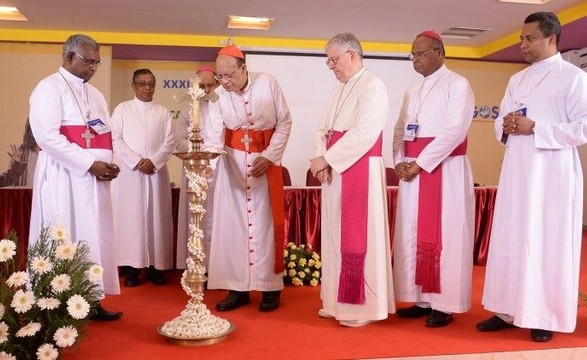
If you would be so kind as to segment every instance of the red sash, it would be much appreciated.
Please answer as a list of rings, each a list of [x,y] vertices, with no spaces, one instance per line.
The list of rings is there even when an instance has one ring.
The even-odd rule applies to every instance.
[[[267,171],[267,176],[273,219],[274,232],[275,254],[274,264],[275,273],[282,273],[285,269],[285,265],[283,257],[285,246],[285,210],[284,191],[282,167],[280,166],[271,165]],[[273,133],[274,129],[266,130],[248,130],[247,133],[250,140],[248,152],[260,153],[268,147]],[[225,145],[234,149],[242,151],[247,151],[243,139],[246,132],[241,129],[235,130],[225,129]]]
[[[67,139],[69,141],[76,144],[82,148],[86,149],[89,148],[99,148],[112,150],[112,139],[111,132],[106,133],[101,135],[92,129],[83,125],[65,125],[60,127],[60,133],[64,135]],[[86,135],[90,139],[86,142]],[[87,129],[90,132],[86,133]]]
[[[341,303],[356,304],[364,304],[366,300],[365,293],[364,269],[367,246],[367,232],[369,181],[369,157],[380,157],[382,153],[382,135],[381,133],[376,142],[371,149],[349,168],[341,174],[342,183],[341,188],[341,267],[337,301]],[[345,132],[334,131],[331,140],[328,145],[328,149],[343,136]]]
[[[416,276],[415,283],[422,286],[422,293],[440,293],[440,258],[442,247],[442,163],[430,173],[422,170],[419,175],[418,222],[417,226]],[[405,141],[405,156],[412,158],[417,158],[422,150],[433,141],[434,137],[419,137],[412,141]],[[449,156],[455,156],[466,155],[467,138],[455,148]]]

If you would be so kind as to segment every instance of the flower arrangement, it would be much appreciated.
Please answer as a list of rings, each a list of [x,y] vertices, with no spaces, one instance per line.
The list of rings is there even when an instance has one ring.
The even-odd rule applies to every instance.
[[[315,287],[320,283],[321,273],[321,263],[319,254],[312,250],[312,248],[303,244],[298,246],[291,242],[287,244],[284,253],[284,259],[286,266],[284,278],[286,284],[292,284],[297,286],[308,285]]]
[[[0,240],[0,359],[58,359],[61,350],[75,345],[84,333],[89,316],[93,314],[95,304],[102,294],[100,285],[103,274],[102,267],[88,260],[89,246],[84,242],[73,242],[68,239],[68,232],[62,227],[42,228],[37,242],[28,248],[27,271],[19,271],[17,266],[20,255],[16,252],[18,240],[14,232],[9,233],[6,239]]]

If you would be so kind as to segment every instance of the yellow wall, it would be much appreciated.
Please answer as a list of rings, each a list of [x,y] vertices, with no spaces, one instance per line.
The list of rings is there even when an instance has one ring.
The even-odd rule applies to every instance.
[[[525,68],[526,64],[510,64],[448,59],[446,63],[447,67],[465,77],[469,80],[475,96],[475,101],[477,109],[484,106],[494,110],[498,109],[510,76],[521,69]],[[504,149],[496,139],[493,128],[495,112],[489,112],[490,116],[485,118],[479,114],[475,117],[469,131],[468,144],[468,153],[472,165],[475,182],[485,185],[497,185],[503,156]]]

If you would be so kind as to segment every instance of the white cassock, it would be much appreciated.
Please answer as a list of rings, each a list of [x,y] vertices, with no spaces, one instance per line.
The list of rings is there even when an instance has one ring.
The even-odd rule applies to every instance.
[[[42,80],[33,91],[30,100],[30,122],[36,142],[43,149],[39,154],[34,175],[33,196],[29,240],[29,244],[33,244],[37,241],[41,227],[62,225],[68,230],[72,241],[85,241],[90,246],[90,259],[104,268],[103,289],[106,294],[119,294],[120,290],[114,252],[110,182],[100,181],[87,171],[96,160],[110,163],[112,159],[112,151],[108,149],[94,148],[83,148],[69,141],[59,130],[61,126],[76,125],[86,126],[85,115],[89,109],[92,120],[98,118],[108,125],[110,121],[108,107],[102,94],[96,88],[73,75],[61,67],[58,72]]]
[[[495,133],[498,140],[502,138],[503,116],[526,106],[526,116],[535,122],[534,135],[508,136],[497,193],[482,302],[486,309],[498,313],[514,316],[514,325],[525,328],[534,328],[562,332],[573,332],[576,326],[582,230],[583,184],[581,164],[576,146],[587,143],[587,74],[561,58],[560,53],[532,65],[512,76],[501,104],[500,115],[495,123]]]
[[[468,311],[471,307],[475,209],[474,182],[468,155],[448,156],[452,151],[465,140],[474,112],[474,96],[468,80],[448,69],[443,65],[440,69],[416,83],[407,90],[394,133],[393,155],[394,163],[416,161],[423,171],[431,172],[442,165],[442,203],[441,207],[442,245],[440,260],[440,293],[424,293],[421,286],[415,284],[418,214],[419,176],[414,177],[411,182],[400,181],[398,195],[394,241],[394,275],[396,296],[399,301],[414,302],[429,302],[434,310],[452,313],[460,313]],[[414,123],[417,119],[419,126],[416,137],[435,137],[433,141],[425,147],[417,158],[406,157],[404,153],[404,132],[408,123]]]
[[[323,156],[332,168],[332,183],[322,185],[321,206],[321,243],[322,275],[321,296],[324,311],[338,320],[381,320],[387,318],[389,313],[395,313],[395,305],[391,261],[384,162],[382,156],[373,156],[369,157],[368,202],[368,214],[360,214],[367,217],[367,246],[364,273],[366,302],[360,305],[337,302],[341,262],[341,174],[352,166],[373,147],[385,128],[389,106],[387,90],[382,81],[363,68],[344,84],[339,84],[332,93],[322,118],[318,126],[315,138],[315,157]],[[330,149],[326,151],[329,129],[336,131],[348,131]]]
[[[249,72],[247,84],[243,92],[228,92],[220,86],[215,91],[219,96],[219,101],[210,104],[210,123],[203,126],[204,145],[206,150],[227,152],[218,162],[214,195],[213,221],[210,254],[208,288],[213,289],[218,288],[239,291],[277,291],[283,289],[282,273],[275,273],[274,268],[275,252],[273,222],[268,186],[267,176],[255,177],[247,175],[255,159],[261,155],[276,165],[280,164],[289,136],[291,125],[290,112],[282,92],[275,78],[269,74]],[[252,130],[275,129],[268,147],[260,153],[241,151],[224,145],[224,128],[235,130],[248,127]]]
[[[117,178],[112,183],[112,196],[117,258],[117,264],[141,268],[152,266],[159,270],[165,270],[173,267],[173,224],[170,181],[167,164],[175,146],[171,116],[167,108],[153,102],[143,102],[136,98],[119,104],[115,109],[111,119],[113,130],[114,152],[114,162],[118,164],[121,170]],[[153,174],[143,174],[136,168],[139,161],[144,158],[150,159],[155,167]]]
[[[182,165],[182,182],[180,192],[178,213],[176,257],[176,268],[181,269],[186,269],[186,259],[188,255],[187,248],[187,243],[189,234],[188,227],[189,219],[187,191],[187,180],[184,167]],[[208,187],[206,200],[204,201],[203,206],[206,211],[201,220],[201,228],[204,234],[203,243],[205,257],[204,264],[207,270],[209,263],[209,254],[212,225],[213,199],[216,171],[208,181]],[[175,121],[175,132],[176,152],[187,152],[189,148],[189,136],[188,129],[191,121],[188,110],[180,113],[180,117]],[[209,122],[209,101],[200,101],[200,123],[202,127]],[[215,168],[219,158],[210,161],[210,167]]]

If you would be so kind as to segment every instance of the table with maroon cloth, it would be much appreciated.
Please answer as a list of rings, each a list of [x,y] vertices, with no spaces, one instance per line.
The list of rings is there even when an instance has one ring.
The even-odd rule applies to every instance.
[[[321,191],[319,187],[285,187],[285,232],[287,242],[310,245],[316,251],[320,252],[320,213]],[[32,193],[31,188],[0,188],[0,238],[4,238],[10,229],[14,229],[20,240],[19,245],[19,251],[26,251],[28,239]],[[495,197],[497,189],[493,187],[479,187],[475,189],[476,205],[474,260],[476,265],[484,265],[487,257]],[[390,238],[392,242],[395,225],[395,211],[397,200],[397,187],[387,187]],[[174,220],[174,256],[176,243],[179,189],[175,188],[172,191],[172,212]]]
[[[321,187],[286,187],[285,192],[285,227],[286,241],[298,244],[305,244],[311,246],[315,251],[320,252],[320,221],[321,211],[320,207],[321,197]],[[478,265],[485,265],[487,257],[495,197],[497,188],[493,187],[476,187],[475,192],[476,203],[475,226],[474,263]],[[390,238],[393,245],[398,187],[387,187]]]

